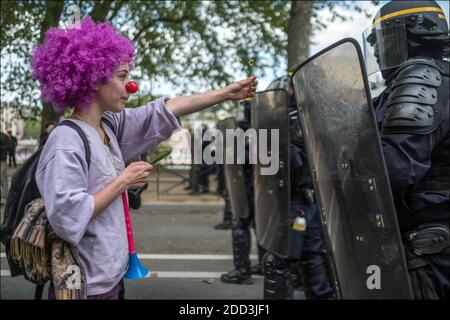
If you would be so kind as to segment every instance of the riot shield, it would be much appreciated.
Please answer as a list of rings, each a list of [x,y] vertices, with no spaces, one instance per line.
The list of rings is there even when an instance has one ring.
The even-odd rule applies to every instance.
[[[235,162],[233,163],[228,163],[224,162],[224,172],[226,187],[229,195],[232,212],[234,216],[244,219],[248,217],[250,208],[249,206],[245,184],[245,177],[243,164],[239,164]],[[218,129],[223,133],[224,149],[223,155],[227,153],[226,146],[234,145],[234,141],[228,142],[226,139],[226,129],[237,129],[237,124],[235,118],[230,117],[218,122]]]
[[[332,255],[336,289],[340,297],[354,299],[412,299],[408,274],[394,205],[367,81],[367,77],[360,47],[355,39],[344,39],[325,49],[307,60],[296,68],[293,78],[294,88],[308,154],[327,242]]]
[[[267,150],[271,150],[270,130],[279,130],[279,149],[274,151],[279,153],[279,170],[274,174],[264,175],[261,169],[265,166],[261,162],[259,157],[253,169],[255,207],[255,215],[257,242],[264,248],[269,251],[282,257],[289,256],[291,243],[290,238],[289,213],[290,194],[289,167],[290,163],[289,158],[289,124],[288,93],[282,89],[276,89],[257,93],[253,99],[251,116],[252,118],[252,126],[258,133],[262,129],[266,129],[268,139],[267,144]],[[259,141],[259,146],[265,141]]]

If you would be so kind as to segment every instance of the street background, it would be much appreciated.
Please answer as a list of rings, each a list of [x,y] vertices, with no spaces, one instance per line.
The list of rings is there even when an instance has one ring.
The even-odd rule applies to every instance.
[[[150,180],[149,188],[143,193],[143,203],[140,209],[132,212],[132,219],[136,248],[142,263],[152,272],[152,277],[140,280],[126,280],[126,298],[131,299],[263,299],[263,277],[253,275],[253,285],[237,285],[221,283],[219,279],[221,274],[233,269],[231,238],[231,230],[215,230],[214,226],[222,221],[224,204],[222,197],[212,194],[188,195],[189,190],[184,190],[185,184],[173,189],[169,195],[160,195],[160,201],[156,201],[156,179],[153,175]],[[10,278],[3,245],[1,253],[0,299],[34,299],[34,286],[22,277]],[[174,184],[175,176],[168,174],[162,174],[161,190]],[[252,233],[252,263],[257,263],[256,248],[254,233]],[[210,176],[211,190],[215,190],[215,176]],[[304,297],[303,292],[298,290],[294,296],[299,299]],[[182,172],[186,177],[188,172]],[[46,298],[46,289],[43,296]]]

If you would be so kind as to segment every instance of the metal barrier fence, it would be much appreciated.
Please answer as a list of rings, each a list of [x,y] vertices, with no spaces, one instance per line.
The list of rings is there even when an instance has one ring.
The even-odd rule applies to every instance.
[[[181,195],[188,194],[189,190],[188,186],[191,186],[195,183],[199,183],[193,175],[199,176],[204,174],[208,174],[212,171],[210,166],[204,167],[200,169],[195,170],[195,173],[192,173],[192,164],[183,164],[165,163],[163,164],[158,164],[155,169],[156,177],[150,180],[156,181],[156,188],[157,200],[159,200],[161,195]],[[175,188],[185,185],[184,192],[173,192]],[[187,176],[183,175],[183,172],[187,172],[189,174]],[[175,177],[167,177],[167,174],[174,176]],[[162,187],[162,183],[169,186]],[[164,174],[164,178],[162,177]]]

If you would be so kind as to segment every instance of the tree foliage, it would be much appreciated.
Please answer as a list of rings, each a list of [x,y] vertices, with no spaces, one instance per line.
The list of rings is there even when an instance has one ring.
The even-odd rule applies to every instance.
[[[80,7],[82,17],[90,15],[97,21],[108,21],[134,42],[137,50],[136,69],[132,75],[137,80],[147,80],[151,83],[166,82],[178,87],[186,94],[196,90],[221,86],[248,74],[263,76],[268,67],[277,68],[286,68],[285,62],[288,54],[287,36],[292,2],[288,1],[132,1],[77,1],[73,0],[57,1],[1,1],[1,30],[0,35],[2,60],[1,64],[2,76],[1,80],[2,100],[13,100],[18,104],[36,108],[39,113],[42,106],[37,82],[31,79],[30,60],[34,46],[41,42],[48,27],[60,24],[67,19],[67,10],[72,4]],[[357,10],[362,10],[356,2],[315,1],[310,15],[295,17],[322,29],[326,22],[319,20],[317,13],[326,7],[332,10],[338,6],[345,6]],[[51,106],[44,106],[43,121],[51,120]],[[344,18],[335,13],[334,18]],[[145,95],[151,95],[151,92],[141,92]]]

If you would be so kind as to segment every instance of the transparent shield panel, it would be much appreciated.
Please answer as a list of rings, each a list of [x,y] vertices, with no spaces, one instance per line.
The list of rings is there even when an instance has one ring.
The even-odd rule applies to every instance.
[[[255,207],[257,238],[260,245],[271,252],[283,257],[287,257],[290,252],[290,246],[289,203],[290,199],[289,166],[289,122],[288,95],[285,90],[271,90],[257,93],[253,99],[252,110],[252,127],[258,132],[261,130],[268,130],[267,136],[270,137],[270,130],[279,130],[279,148],[273,150],[272,159],[276,151],[279,162],[279,169],[275,174],[267,175],[262,174],[262,168],[268,166],[261,163],[259,158],[253,169],[254,177]],[[259,141],[259,148],[262,143],[267,144],[267,150],[272,150],[271,146],[272,141]]]
[[[372,106],[367,97],[361,60],[356,41],[347,40],[335,44],[301,66],[293,76],[294,89],[297,99],[302,126],[325,233],[330,250],[340,293],[343,298],[358,299],[400,299],[411,298],[409,282],[396,215]]]
[[[244,121],[246,120],[245,111],[245,102],[241,101],[243,102],[240,102],[237,108],[237,115],[236,117],[237,121]]]
[[[229,194],[231,207],[233,215],[240,218],[247,218],[249,214],[249,207],[247,195],[245,187],[245,181],[244,168],[242,164],[238,164],[235,157],[234,163],[224,162],[224,172],[226,187]],[[228,118],[218,122],[218,128],[223,134],[224,147],[223,154],[225,155],[231,150],[227,150],[227,148],[235,148],[235,144],[234,141],[227,141],[226,134],[226,129],[236,129],[237,127],[236,119],[232,118]],[[234,154],[236,155],[236,150],[234,150]]]

